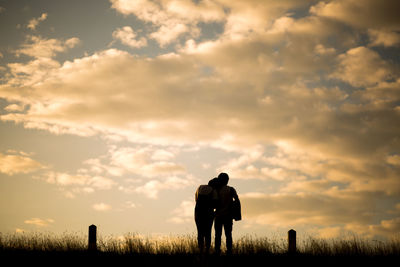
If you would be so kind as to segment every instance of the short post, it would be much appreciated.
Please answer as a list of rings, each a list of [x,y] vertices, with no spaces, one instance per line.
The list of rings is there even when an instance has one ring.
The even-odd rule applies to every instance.
[[[288,231],[288,253],[291,254],[295,254],[296,252],[296,231],[292,229]]]
[[[93,224],[89,226],[88,243],[88,250],[91,251],[97,251],[97,227]]]

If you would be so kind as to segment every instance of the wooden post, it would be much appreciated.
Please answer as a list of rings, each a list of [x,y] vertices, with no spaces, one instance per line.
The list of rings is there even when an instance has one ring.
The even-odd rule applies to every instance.
[[[296,253],[296,231],[292,229],[288,231],[288,253],[292,254]]]
[[[88,250],[91,251],[97,251],[97,227],[93,224],[89,226],[88,243]]]

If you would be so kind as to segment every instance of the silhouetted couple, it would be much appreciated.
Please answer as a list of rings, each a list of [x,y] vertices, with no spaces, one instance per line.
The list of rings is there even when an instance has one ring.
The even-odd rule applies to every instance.
[[[218,177],[210,180],[207,185],[200,185],[195,194],[196,205],[195,208],[195,219],[198,235],[198,245],[201,253],[203,252],[205,247],[205,252],[208,253],[211,245],[211,237],[212,225],[214,221],[215,235],[215,253],[220,255],[222,228],[224,228],[226,242],[227,254],[232,254],[232,233],[233,219],[237,220],[241,220],[241,211],[239,198],[235,189],[227,185],[229,180],[228,174],[224,173],[220,173]]]

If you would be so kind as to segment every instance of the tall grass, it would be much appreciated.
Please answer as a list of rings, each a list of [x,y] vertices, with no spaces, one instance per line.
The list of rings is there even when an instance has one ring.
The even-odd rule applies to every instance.
[[[393,255],[400,256],[400,238],[393,238],[385,242],[382,241],[366,239],[355,236],[351,236],[353,237],[342,239],[319,239],[310,237],[306,240],[302,244],[299,249],[299,253],[306,254],[316,256],[322,256],[326,255],[333,256],[385,256]]]
[[[87,249],[87,244],[86,240],[82,234],[74,233],[64,233],[60,235],[57,235],[49,233],[26,233],[4,234],[0,233],[0,251],[9,250],[39,251],[83,251]]]
[[[136,254],[145,255],[194,255],[198,253],[197,244],[197,239],[195,235],[171,236],[161,236],[153,237],[130,233],[123,236],[117,237],[114,236],[98,237],[98,250],[105,253],[110,253],[120,255],[131,255]],[[395,238],[391,240],[384,242],[354,237],[343,239],[321,239],[309,237],[298,243],[298,253],[303,255],[318,256],[351,256],[355,255],[368,256],[400,256],[400,238]],[[62,252],[83,252],[87,250],[87,235],[76,233],[65,233],[58,235],[47,233],[27,233],[5,234],[0,234],[0,252],[15,251]],[[287,248],[287,240],[277,238],[273,239],[265,237],[247,236],[234,239],[233,254],[238,255],[282,255],[286,254]]]
[[[129,233],[121,237],[115,237],[111,236],[105,237],[99,237],[99,251],[109,252],[119,254],[190,254],[195,254],[197,251],[197,239],[193,235],[173,236],[164,236],[152,237]]]
[[[239,254],[272,254],[270,255],[279,254],[284,254],[287,250],[287,245],[286,240],[277,238],[258,237],[256,236],[247,235],[241,237],[234,241],[233,248],[234,253]]]

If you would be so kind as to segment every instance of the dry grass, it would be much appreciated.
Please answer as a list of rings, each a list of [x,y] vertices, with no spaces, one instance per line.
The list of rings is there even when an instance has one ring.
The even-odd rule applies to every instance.
[[[129,233],[122,237],[118,237],[116,238],[112,236],[99,238],[98,245],[99,250],[101,251],[119,254],[191,254],[195,254],[197,251],[197,243],[196,239],[193,235],[173,236],[145,237],[141,235]]]
[[[246,236],[234,239],[233,255],[229,256],[224,254],[220,256],[199,254],[197,247],[197,239],[195,235],[154,237],[135,234],[127,234],[121,237],[108,236],[104,237],[98,235],[98,253],[91,253],[87,251],[87,238],[86,234],[66,233],[60,235],[37,233],[0,234],[0,257],[5,262],[11,262],[17,266],[33,265],[48,266],[57,266],[61,264],[68,266],[124,266],[128,265],[143,266],[164,266],[185,267],[189,266],[200,267],[230,267],[257,266],[261,264],[272,266],[301,265],[314,266],[382,266],[389,265],[398,260],[400,255],[400,238],[385,242],[381,242],[359,238],[337,239],[318,239],[310,237],[298,242],[298,254],[287,254],[287,240],[283,238],[273,238]]]
[[[0,251],[11,250],[39,251],[83,251],[87,249],[87,242],[83,235],[76,233],[64,233],[60,235],[57,235],[49,233],[27,233],[5,234],[0,233]]]
[[[376,240],[372,240],[360,238],[356,236],[352,236],[354,237],[343,239],[328,239],[330,240],[323,239],[309,238],[300,246],[299,251],[300,253],[305,254],[316,256],[326,256],[324,255],[333,256],[388,256],[392,255],[399,256],[400,254],[400,238],[394,238],[385,242]]]
[[[198,253],[196,236],[194,235],[151,237],[142,236],[138,234],[127,234],[122,237],[107,236],[107,237],[98,236],[98,248],[100,252],[122,255],[144,254],[151,255],[194,255]],[[400,238],[395,238],[385,242],[354,237],[343,239],[320,239],[309,237],[302,241],[298,241],[298,251],[300,255],[319,256],[400,256]],[[0,252],[17,251],[58,252],[84,252],[87,248],[87,235],[76,233],[65,233],[60,235],[41,233],[0,234]],[[248,236],[243,236],[234,240],[234,246],[233,250],[235,255],[285,255],[287,248],[287,244],[285,239]]]

